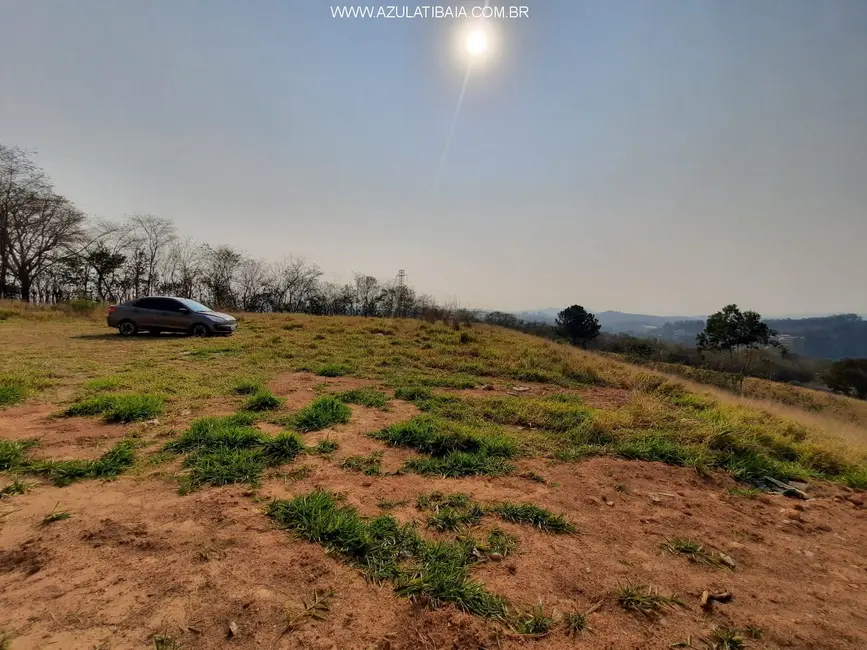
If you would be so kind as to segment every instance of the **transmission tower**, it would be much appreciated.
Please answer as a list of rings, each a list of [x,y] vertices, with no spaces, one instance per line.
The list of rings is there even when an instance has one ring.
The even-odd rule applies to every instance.
[[[398,315],[401,308],[404,293],[406,278],[406,271],[402,269],[398,271],[396,280],[395,303],[393,307],[393,314]]]

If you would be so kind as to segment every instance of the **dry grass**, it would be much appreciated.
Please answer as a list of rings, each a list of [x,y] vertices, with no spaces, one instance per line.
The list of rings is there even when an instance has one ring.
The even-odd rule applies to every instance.
[[[232,338],[195,339],[179,336],[121,338],[100,319],[16,304],[2,307],[15,313],[0,324],[10,354],[0,357],[0,375],[12,373],[39,388],[28,393],[27,401],[70,402],[110,393],[143,392],[165,400],[167,420],[187,409],[204,410],[217,400],[242,409],[244,396],[234,394],[238,382],[255,375],[266,384],[281,373],[341,366],[350,376],[377,380],[393,388],[469,388],[494,381],[504,386],[538,381],[564,391],[590,386],[606,386],[632,391],[628,405],[613,409],[586,409],[593,426],[582,433],[590,444],[612,444],[627,457],[666,458],[658,450],[636,449],[630,440],[637,435],[645,445],[648,433],[672,435],[695,452],[681,462],[702,466],[701,446],[715,443],[721,432],[735,431],[772,448],[793,448],[811,470],[865,463],[867,456],[867,432],[828,414],[742,396],[568,346],[502,328],[474,324],[470,341],[446,325],[407,320],[250,314],[241,314],[239,331]],[[511,403],[471,405],[468,417],[510,425],[548,413],[555,425],[563,414],[551,405],[526,402],[524,413],[500,412]],[[533,431],[525,434],[526,446],[535,446],[536,453],[559,451],[548,446],[552,440]],[[563,451],[563,457],[581,457],[583,446]]]

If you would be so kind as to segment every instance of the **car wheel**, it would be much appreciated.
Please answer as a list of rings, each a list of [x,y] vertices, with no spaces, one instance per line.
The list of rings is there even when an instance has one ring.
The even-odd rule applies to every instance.
[[[209,336],[210,332],[207,326],[200,323],[198,323],[193,325],[190,331],[191,335],[197,337],[202,337]]]
[[[134,322],[129,320],[125,320],[120,323],[118,328],[120,335],[125,336],[132,336],[137,333],[138,329]]]

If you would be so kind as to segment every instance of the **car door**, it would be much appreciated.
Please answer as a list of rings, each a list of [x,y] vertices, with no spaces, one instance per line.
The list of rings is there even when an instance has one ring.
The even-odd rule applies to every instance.
[[[155,327],[160,315],[159,302],[158,298],[144,298],[135,302],[133,306],[133,320],[138,328],[147,330],[152,327]]]
[[[188,329],[189,311],[184,305],[178,301],[170,298],[159,298],[158,301],[158,315],[154,326],[163,330],[182,331]]]

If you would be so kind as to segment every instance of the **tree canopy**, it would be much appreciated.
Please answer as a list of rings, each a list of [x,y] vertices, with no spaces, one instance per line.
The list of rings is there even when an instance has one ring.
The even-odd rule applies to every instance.
[[[558,333],[568,339],[573,343],[585,348],[588,342],[596,338],[599,334],[601,327],[594,314],[587,311],[583,306],[573,305],[559,312],[556,322],[556,326]]]

